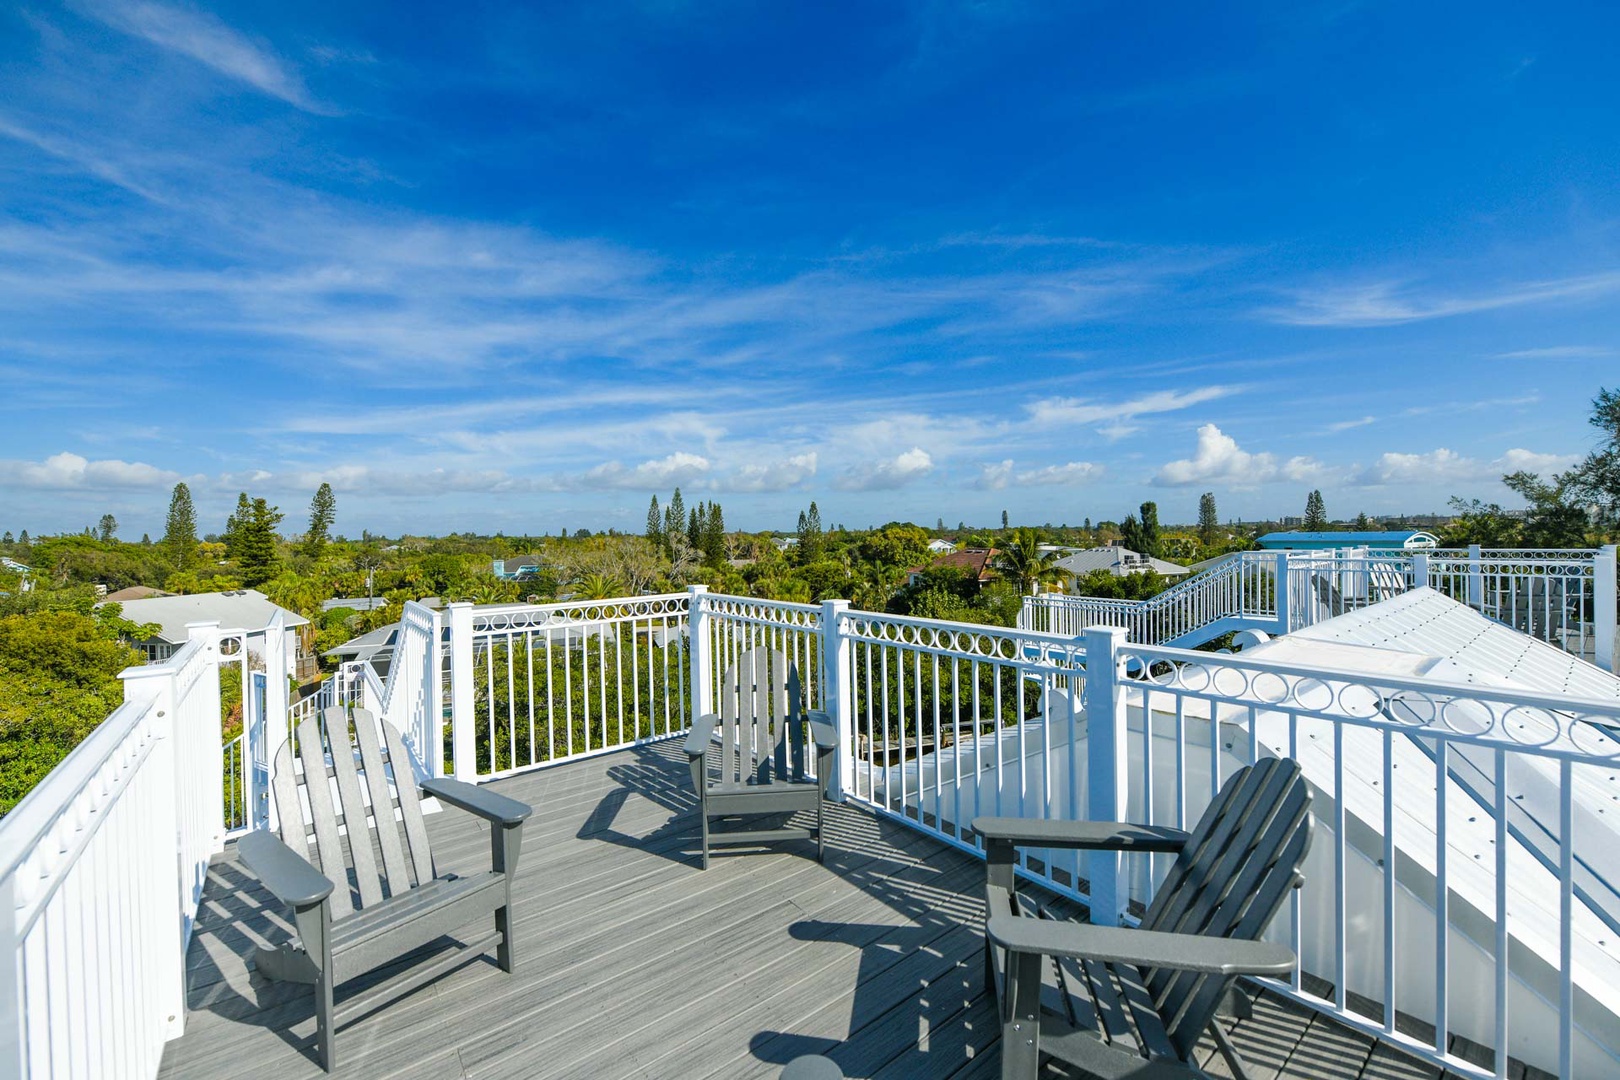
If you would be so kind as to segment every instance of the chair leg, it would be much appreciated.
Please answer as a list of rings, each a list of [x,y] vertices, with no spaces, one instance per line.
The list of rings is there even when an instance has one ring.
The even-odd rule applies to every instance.
[[[1037,1076],[1039,1067],[1039,1022],[1041,967],[1043,958],[1039,954],[1014,952],[1009,949],[1006,954],[1007,973],[1006,996],[1002,1009],[1002,1080],[1032,1080]]]
[[[317,1055],[322,1068],[330,1074],[336,1067],[333,1008],[333,987],[327,972],[323,971],[315,985],[316,1037]]]
[[[701,869],[707,870],[709,866],[710,829],[708,816],[705,807],[700,807],[701,833]]]
[[[816,830],[817,842],[817,855],[818,863],[824,863],[825,859],[824,818],[825,796],[818,798]]]
[[[1217,1020],[1211,1019],[1208,1029],[1218,1050],[1235,1080],[1252,1080],[1244,1062],[1235,1046]]]
[[[507,973],[513,972],[515,965],[515,958],[509,906],[503,906],[496,910],[494,917],[496,931],[501,935],[497,948],[497,958],[500,968]]]

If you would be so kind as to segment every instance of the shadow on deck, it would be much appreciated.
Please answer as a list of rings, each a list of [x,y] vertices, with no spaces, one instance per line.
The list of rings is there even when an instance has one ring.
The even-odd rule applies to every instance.
[[[817,865],[811,841],[782,844],[758,854],[717,854],[709,871],[698,870],[696,805],[678,743],[662,743],[498,781],[496,789],[534,805],[517,880],[517,972],[507,976],[486,956],[338,1031],[338,1075],[353,1077],[771,1077],[800,1053],[827,1053],[852,1077],[994,1077],[1000,1070],[994,1007],[982,990],[982,862],[904,826],[848,806],[828,807],[827,864]],[[236,861],[233,847],[215,860],[188,959],[187,1033],[167,1046],[161,1075],[168,1078],[321,1077],[313,1056],[314,1022],[308,988],[270,983],[248,969],[252,948],[292,936],[286,915]],[[1432,1080],[1436,1071],[1399,1057],[1356,1034],[1268,995],[1233,1033],[1258,1079],[1281,1076]],[[487,868],[487,833],[469,816],[450,809],[427,820],[440,870]]]

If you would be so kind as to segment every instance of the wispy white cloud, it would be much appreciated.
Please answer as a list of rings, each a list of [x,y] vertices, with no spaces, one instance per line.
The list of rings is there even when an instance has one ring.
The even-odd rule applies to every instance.
[[[1020,486],[1072,486],[1092,482],[1099,478],[1105,471],[1103,466],[1090,462],[1078,461],[1064,464],[1046,466],[1016,474],[1015,481]]]
[[[192,59],[225,76],[248,85],[308,112],[329,112],[312,98],[297,71],[264,43],[256,42],[209,13],[141,0],[91,0],[82,5],[86,12],[115,28]]]
[[[1559,360],[1601,359],[1617,356],[1617,350],[1612,347],[1585,345],[1566,345],[1523,349],[1493,354],[1496,359]]]
[[[603,464],[588,471],[584,478],[587,483],[598,487],[621,488],[637,490],[658,490],[691,482],[706,476],[710,472],[711,462],[703,456],[683,451],[677,451],[663,458],[646,461],[632,468],[627,468],[616,461]]]
[[[1238,388],[1215,385],[1187,391],[1168,390],[1155,392],[1121,401],[1112,401],[1067,397],[1054,397],[1033,402],[1026,406],[1030,421],[1039,427],[1068,427],[1104,423],[1114,424],[1137,417],[1182,410],[1236,393]]]
[[[1510,283],[1489,291],[1466,294],[1424,293],[1401,281],[1381,281],[1355,285],[1327,286],[1292,291],[1290,304],[1260,309],[1259,315],[1270,321],[1288,325],[1327,327],[1380,327],[1534,304],[1588,299],[1620,292],[1620,272],[1610,271],[1549,280]]]
[[[1376,423],[1376,417],[1368,415],[1360,418],[1330,423],[1323,429],[1328,433],[1337,433]]]
[[[852,467],[839,478],[837,486],[846,491],[877,491],[898,489],[933,472],[934,464],[928,452],[919,447],[914,447],[891,459]]]
[[[1001,461],[982,466],[980,473],[975,482],[976,487],[983,490],[1003,490],[1008,486],[1014,467],[1014,462],[1010,459],[1005,459]]]

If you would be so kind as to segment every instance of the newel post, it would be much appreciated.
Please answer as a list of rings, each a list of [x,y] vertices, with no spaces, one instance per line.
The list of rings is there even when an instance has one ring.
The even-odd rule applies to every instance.
[[[1414,553],[1412,560],[1412,580],[1411,589],[1417,589],[1424,588],[1430,586],[1429,555],[1425,552],[1419,552]]]
[[[1468,605],[1480,612],[1483,608],[1483,579],[1481,561],[1481,545],[1471,543],[1468,547],[1469,573],[1468,580]]]
[[[1274,588],[1276,619],[1276,634],[1280,636],[1288,634],[1291,630],[1289,552],[1280,550],[1275,556],[1274,579]]]
[[[477,782],[473,644],[473,604],[466,602],[448,604],[450,635],[452,752],[454,777],[468,783]]]
[[[838,735],[837,773],[830,779],[828,791],[832,799],[842,802],[846,788],[854,779],[854,736],[852,666],[852,642],[845,636],[840,617],[850,609],[850,601],[841,599],[831,599],[823,602],[821,615],[823,684],[823,707],[830,715]]]
[[[1088,819],[1095,821],[1116,822],[1125,820],[1128,791],[1128,731],[1122,650],[1127,642],[1126,632],[1121,628],[1093,626],[1085,629],[1085,707],[1087,722]],[[1126,911],[1128,884],[1121,873],[1121,857],[1118,852],[1089,851],[1086,864],[1090,887],[1090,922],[1117,927]]]
[[[166,1017],[162,1038],[169,1040],[183,1035],[186,1014],[185,959],[192,913],[189,909],[190,869],[184,865],[180,853],[185,850],[180,811],[181,784],[198,782],[199,778],[179,776],[175,681],[177,665],[166,663],[126,668],[118,676],[123,682],[125,704],[151,713],[155,742],[143,767],[154,790],[171,793],[172,797],[155,799],[149,817],[143,820],[131,858],[148,861],[159,869],[168,861],[169,873],[156,873],[161,906],[172,917],[163,933],[174,935],[154,952],[156,969],[143,980],[142,993],[158,1000],[160,1013]]]
[[[1617,655],[1617,624],[1620,620],[1620,602],[1617,598],[1617,591],[1620,587],[1620,576],[1617,572],[1617,545],[1606,545],[1597,552],[1594,567],[1594,631],[1595,663],[1611,673],[1620,670],[1620,659]]]
[[[707,585],[688,585],[689,599],[688,625],[689,641],[689,661],[690,723],[714,709],[712,689],[712,645],[708,612],[702,603],[708,591]]]
[[[218,734],[218,719],[221,715],[219,678],[220,656],[220,622],[214,620],[186,624],[188,642],[197,642],[206,657],[210,674],[191,689],[190,693],[200,699],[194,707],[194,714],[205,718],[204,730],[207,735]],[[201,740],[197,751],[202,763],[203,776],[186,780],[204,786],[205,792],[202,803],[211,839],[210,852],[223,851],[225,830],[224,809],[224,747],[221,738],[205,738]]]

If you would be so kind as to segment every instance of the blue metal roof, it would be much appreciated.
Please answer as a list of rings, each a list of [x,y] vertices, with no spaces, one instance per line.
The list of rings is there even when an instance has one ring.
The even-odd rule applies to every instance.
[[[1388,531],[1344,531],[1340,532],[1324,531],[1300,531],[1272,532],[1260,537],[1258,541],[1263,545],[1307,542],[1317,544],[1329,543],[1350,546],[1401,546],[1414,536],[1424,534],[1423,530],[1392,530]]]

